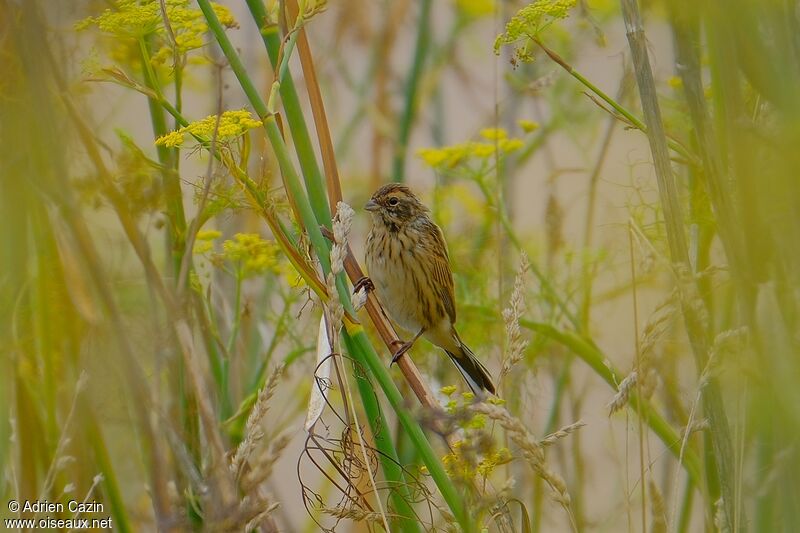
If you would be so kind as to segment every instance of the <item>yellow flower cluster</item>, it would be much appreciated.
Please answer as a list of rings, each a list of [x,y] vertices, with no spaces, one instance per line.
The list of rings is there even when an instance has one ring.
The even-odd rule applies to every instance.
[[[232,240],[223,241],[223,257],[232,262],[240,264],[243,277],[261,274],[270,270],[276,271],[278,264],[278,245],[273,241],[266,241],[256,234],[242,233],[237,233]]]
[[[77,23],[75,27],[79,30],[95,26],[103,32],[117,37],[138,38],[155,33],[165,37],[166,33],[159,0],[120,0],[114,9],[107,9],[96,17],[89,17]],[[204,46],[203,36],[209,31],[201,10],[190,8],[190,0],[166,0],[166,12],[176,43],[178,52],[182,54]],[[237,28],[238,24],[228,8],[212,2],[213,8],[222,25],[228,28]],[[161,64],[172,54],[172,48],[165,43],[153,56],[153,63]]]
[[[213,241],[221,236],[221,232],[214,230],[200,230],[195,237],[195,244],[192,253],[200,255],[208,253],[213,250]]]
[[[196,240],[201,241],[212,241],[218,238],[222,235],[220,231],[214,230],[200,230],[196,236]]]
[[[441,388],[440,392],[449,398],[444,409],[457,420],[461,428],[465,430],[464,438],[453,443],[450,453],[442,457],[442,463],[449,475],[461,480],[470,481],[477,475],[488,477],[496,467],[510,462],[514,458],[506,447],[496,450],[493,439],[486,439],[486,416],[469,412],[466,407],[475,400],[475,395],[471,392],[462,392],[460,397],[454,395],[457,390],[455,386],[450,385]],[[505,403],[499,398],[491,397],[484,400],[495,405]]]
[[[277,243],[273,241],[264,240],[258,234],[237,233],[232,240],[225,240],[222,244],[222,253],[214,253],[214,241],[222,236],[221,232],[216,230],[202,230],[197,233],[193,250],[194,254],[206,256],[215,267],[222,269],[226,261],[237,264],[236,273],[225,271],[245,278],[269,272],[283,277],[289,287],[295,288],[304,286],[304,282],[290,262],[285,260]]]
[[[440,389],[440,393],[449,397],[456,392],[457,388],[455,385],[447,385],[449,386],[445,386]]]
[[[683,86],[682,80],[680,77],[676,76],[671,76],[671,77],[667,79],[667,83],[672,89],[677,90],[681,89]]]
[[[451,453],[442,457],[442,463],[449,476],[468,481],[473,479],[477,474],[484,478],[489,477],[496,467],[512,462],[513,457],[508,448],[501,448],[497,450],[490,449],[482,452],[473,448],[469,441],[461,440],[453,443]]]
[[[514,43],[524,39],[536,38],[543,30],[555,21],[566,18],[569,14],[569,10],[576,5],[576,0],[536,0],[517,12],[506,25],[505,31],[496,38],[494,45],[495,54],[499,54],[501,46]],[[519,50],[517,56],[524,60],[531,60],[530,56],[524,54],[520,55]]]
[[[489,476],[496,467],[510,462],[514,459],[507,447],[487,453],[484,457],[478,464],[476,469],[479,474],[484,477]]]
[[[473,461],[469,461],[470,457],[463,452],[464,441],[460,440],[452,443],[452,452],[442,457],[442,463],[448,475],[452,478],[463,480],[471,480],[474,476],[476,469]]]
[[[193,252],[198,255],[210,254],[209,258],[212,264],[221,269],[225,261],[236,264],[238,274],[244,278],[265,273],[269,271],[279,274],[284,274],[284,268],[280,261],[279,246],[273,241],[264,240],[258,234],[242,233],[235,234],[233,239],[225,240],[222,244],[222,253],[214,253],[214,246],[213,241],[221,237],[221,232],[214,230],[200,230],[196,236],[196,241]]]
[[[417,150],[417,155],[428,165],[434,168],[452,168],[466,160],[473,158],[485,160],[494,157],[496,150],[502,156],[517,150],[523,146],[523,141],[518,138],[509,138],[507,132],[500,128],[489,128],[481,131],[481,135],[486,141],[469,141],[454,145],[436,148],[425,148]]]
[[[261,126],[262,122],[254,117],[249,111],[242,109],[223,112],[220,118],[216,137],[217,141],[229,141],[242,135],[248,130]],[[201,120],[193,122],[186,126],[162,136],[157,139],[155,144],[168,147],[177,147],[182,145],[187,134],[206,139],[211,139],[214,134],[214,129],[217,124],[217,115],[211,115]]]
[[[517,122],[520,127],[525,133],[529,133],[538,129],[541,126],[537,122],[524,119],[522,119],[517,121]]]

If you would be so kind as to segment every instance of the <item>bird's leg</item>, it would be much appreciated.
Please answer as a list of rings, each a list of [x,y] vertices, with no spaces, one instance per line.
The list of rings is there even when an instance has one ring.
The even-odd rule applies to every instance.
[[[398,359],[410,349],[418,338],[424,333],[425,329],[423,327],[414,337],[412,340],[401,344],[400,346],[393,354],[390,366],[398,361]],[[396,341],[391,344],[399,344],[403,341]]]
[[[370,278],[366,276],[362,276],[361,278],[356,281],[353,287],[353,292],[354,294],[358,292],[363,288],[368,293],[375,290],[374,284]]]

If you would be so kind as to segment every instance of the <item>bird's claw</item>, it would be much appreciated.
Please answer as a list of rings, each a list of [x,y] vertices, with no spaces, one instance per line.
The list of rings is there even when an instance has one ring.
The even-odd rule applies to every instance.
[[[355,282],[353,289],[354,294],[360,291],[362,288],[368,293],[375,290],[374,284],[370,278],[366,276],[363,276]]]
[[[413,341],[408,342],[404,342],[400,340],[395,340],[390,343],[394,346],[399,345],[399,348],[393,353],[392,358],[390,365],[394,364],[413,346]]]

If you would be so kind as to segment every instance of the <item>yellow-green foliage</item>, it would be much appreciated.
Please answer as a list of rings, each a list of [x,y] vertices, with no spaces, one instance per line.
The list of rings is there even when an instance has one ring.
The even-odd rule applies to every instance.
[[[201,48],[204,44],[204,37],[209,30],[200,10],[193,7],[189,0],[166,0],[166,15],[169,21],[171,33],[166,28],[159,0],[120,0],[114,8],[109,8],[96,17],[89,17],[76,24],[76,29],[81,30],[94,27],[107,34],[118,37],[138,39],[155,33],[166,41],[167,34],[173,36],[178,53],[183,54],[191,50]],[[220,4],[213,4],[214,10],[224,26],[230,28],[237,28],[238,24],[228,7]],[[166,42],[154,55],[154,62],[162,63],[173,53]]]
[[[565,18],[569,15],[569,11],[575,6],[577,0],[536,0],[521,9],[508,21],[502,34],[498,35],[494,43],[494,50],[497,55],[503,45],[513,44],[537,38],[548,27],[555,22]],[[532,59],[526,45],[516,48],[516,54],[519,59],[526,60]]]
[[[262,122],[254,118],[249,111],[243,109],[223,112],[219,120],[216,115],[211,115],[201,120],[193,122],[184,127],[160,137],[156,140],[156,144],[169,147],[175,147],[182,146],[187,135],[206,140],[211,140],[215,133],[217,141],[224,142],[232,140],[241,136],[251,129],[260,127]]]
[[[437,169],[451,169],[461,164],[465,164],[472,160],[482,161],[493,160],[496,154],[501,157],[520,149],[524,144],[521,138],[509,138],[507,132],[500,128],[488,128],[481,130],[480,134],[484,141],[469,141],[449,146],[437,148],[422,148],[417,151],[417,155],[428,165]],[[535,129],[531,127],[528,131]]]

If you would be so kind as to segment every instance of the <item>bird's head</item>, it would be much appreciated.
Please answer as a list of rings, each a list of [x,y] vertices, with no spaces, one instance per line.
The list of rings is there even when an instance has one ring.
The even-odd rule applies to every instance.
[[[370,212],[375,223],[382,223],[393,229],[401,227],[420,216],[426,216],[428,210],[411,191],[408,187],[395,183],[390,183],[378,189],[364,207]]]

